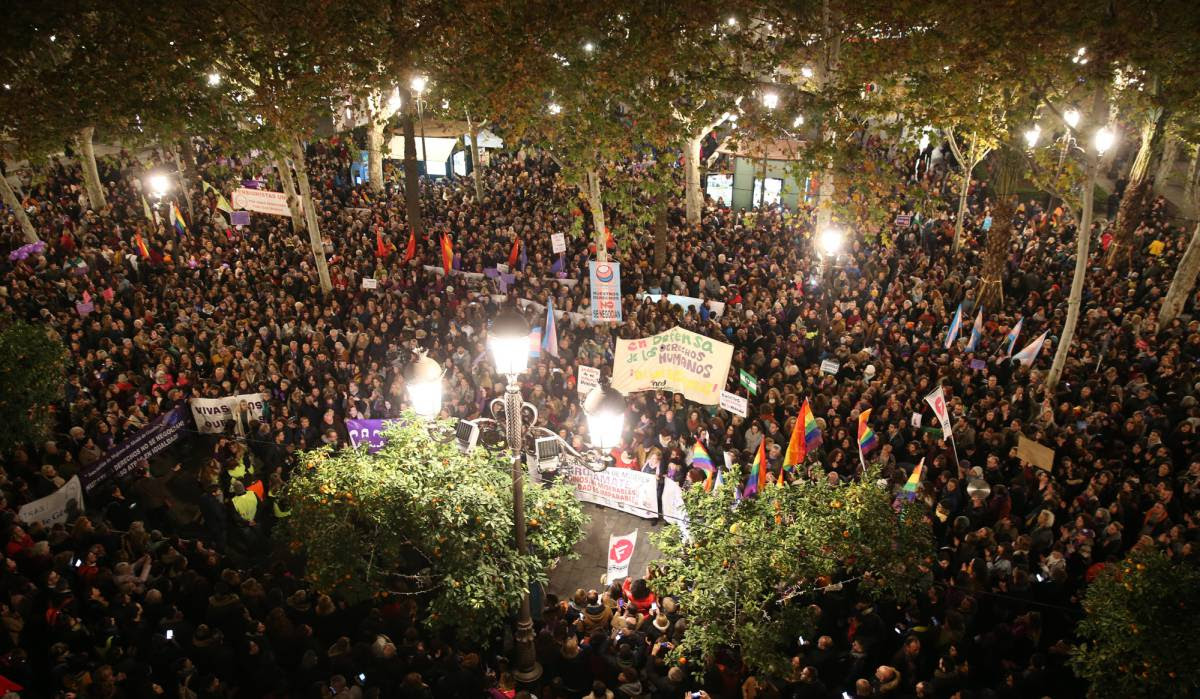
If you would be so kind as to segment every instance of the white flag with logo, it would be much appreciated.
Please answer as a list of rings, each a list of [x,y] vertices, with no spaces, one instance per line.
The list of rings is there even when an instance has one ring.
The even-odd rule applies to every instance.
[[[925,399],[933,409],[943,431],[943,440],[952,436],[951,424],[945,399],[943,389],[940,385],[936,390],[927,395]]]
[[[606,580],[610,583],[620,580],[628,576],[630,566],[635,548],[638,531],[635,529],[632,533],[624,535],[611,535],[608,552],[607,571],[607,576]]]

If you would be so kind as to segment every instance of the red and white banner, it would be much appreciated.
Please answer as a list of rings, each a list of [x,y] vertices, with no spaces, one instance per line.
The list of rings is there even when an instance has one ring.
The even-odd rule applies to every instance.
[[[232,206],[237,209],[243,209],[268,214],[283,216],[290,216],[291,212],[287,204],[287,195],[281,192],[243,188],[237,188],[232,193]]]
[[[936,416],[941,426],[944,440],[952,436],[951,424],[945,399],[943,388],[940,386],[935,390],[927,395],[925,399],[933,409]]]
[[[629,570],[636,544],[638,531],[635,529],[632,533],[624,535],[611,535],[608,549],[607,572],[606,580],[610,583],[620,580],[628,576]]]

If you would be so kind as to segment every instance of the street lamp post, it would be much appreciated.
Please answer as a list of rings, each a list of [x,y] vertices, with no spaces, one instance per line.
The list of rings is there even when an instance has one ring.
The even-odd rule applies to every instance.
[[[530,327],[522,315],[508,309],[497,316],[488,333],[488,344],[497,372],[506,376],[507,383],[503,397],[492,400],[492,413],[501,424],[512,461],[511,468],[515,548],[522,557],[528,553],[524,504],[524,477],[521,460],[527,432],[538,420],[538,410],[523,399],[517,377],[528,369]],[[624,398],[604,381],[586,397],[584,407],[593,449],[608,450],[619,445],[624,428]],[[440,412],[442,395],[442,368],[422,352],[405,371],[405,383],[414,412],[430,421]],[[529,684],[539,679],[543,671],[535,656],[533,624],[528,589],[523,592],[514,635],[516,654],[514,676],[521,683]],[[580,461],[584,457],[563,443],[565,454]],[[608,462],[601,463],[598,468],[585,461],[585,465],[594,470],[603,470]]]

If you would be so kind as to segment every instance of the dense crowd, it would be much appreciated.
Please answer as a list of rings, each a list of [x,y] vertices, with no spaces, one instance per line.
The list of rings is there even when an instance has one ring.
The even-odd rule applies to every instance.
[[[819,611],[817,633],[798,644],[787,676],[752,675],[734,651],[685,667],[665,661],[691,621],[670,595],[656,600],[642,579],[545,598],[536,643],[546,674],[533,690],[537,697],[754,697],[1073,696],[1081,689],[1063,665],[1083,588],[1098,569],[1137,545],[1159,546],[1175,557],[1196,559],[1200,458],[1195,442],[1200,324],[1188,314],[1158,334],[1155,313],[1185,241],[1159,201],[1139,228],[1134,273],[1103,269],[1104,221],[1093,225],[1095,255],[1078,332],[1058,391],[1048,395],[1041,386],[1065,318],[1076,230],[1070,214],[1029,199],[1020,206],[1000,311],[986,312],[979,348],[966,352],[992,201],[985,183],[973,182],[963,250],[952,254],[953,215],[946,207],[920,208],[917,190],[938,190],[946,168],[865,142],[863,153],[906,183],[881,196],[893,213],[915,214],[909,224],[856,233],[832,264],[814,250],[811,208],[796,201],[748,212],[707,206],[699,227],[688,229],[681,208],[669,209],[665,260],[655,260],[653,235],[642,230],[611,252],[622,264],[625,322],[606,326],[573,321],[571,313],[587,313],[590,235],[575,236],[561,260],[551,252],[550,234],[591,226],[573,188],[558,180],[552,160],[534,153],[495,156],[483,173],[484,200],[464,178],[429,184],[421,191],[425,232],[413,261],[403,261],[409,233],[399,184],[378,194],[350,181],[351,148],[337,141],[312,144],[307,159],[334,290],[322,296],[308,241],[285,217],[254,215],[249,227],[230,227],[194,174],[225,191],[246,179],[280,190],[273,168],[200,148],[189,174],[190,228],[185,235],[145,217],[143,177],[148,169],[174,165],[123,153],[100,161],[109,207],[91,211],[76,166],[66,159],[20,175],[25,205],[47,247],[23,260],[5,259],[0,312],[51,327],[69,347],[70,365],[53,441],[15,450],[0,473],[6,541],[0,603],[0,674],[38,696],[125,697],[335,696],[524,697],[495,648],[467,648],[427,634],[415,609],[397,602],[355,606],[313,591],[270,547],[269,531],[288,512],[285,487],[298,450],[349,442],[344,419],[394,416],[406,405],[402,370],[421,347],[447,368],[445,414],[473,418],[502,390],[485,352],[487,324],[501,306],[523,298],[567,312],[558,323],[558,357],[542,353],[521,382],[549,426],[570,440],[585,432],[576,389],[578,366],[608,365],[615,338],[642,337],[677,325],[735,345],[728,390],[747,395],[736,379],[741,368],[759,379],[748,419],[689,403],[679,395],[648,392],[630,396],[626,438],[614,461],[690,485],[703,477],[687,463],[695,441],[744,465],[762,441],[777,472],[802,400],[809,399],[825,439],[805,465],[855,479],[860,471],[853,424],[868,406],[882,446],[866,456],[897,489],[923,457],[928,469],[919,493],[937,537],[932,586],[911,604],[861,602],[850,585],[812,598]],[[266,414],[218,438],[192,434],[181,448],[87,494],[86,512],[49,529],[16,521],[19,506],[53,491],[152,420],[190,399],[248,393],[267,396]],[[1019,348],[1048,329],[1051,337],[1031,367],[1009,360],[1003,340],[1020,319]],[[957,452],[940,435],[923,398],[940,384],[948,397]],[[1041,470],[1015,456],[1019,435],[1055,449],[1053,469]],[[641,299],[643,293],[677,294],[725,303],[723,313]],[[455,270],[486,275],[441,274],[441,235],[453,240]],[[959,302],[966,330],[951,350],[942,344]],[[514,238],[523,246],[511,278],[488,273],[511,259]],[[0,223],[10,248],[21,244],[15,220],[5,211]],[[821,373],[822,359],[838,361],[837,374]],[[971,481],[986,481],[989,490],[967,492]]]

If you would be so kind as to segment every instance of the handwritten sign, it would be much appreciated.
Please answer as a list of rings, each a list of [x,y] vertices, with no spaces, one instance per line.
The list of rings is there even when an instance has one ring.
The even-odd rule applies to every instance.
[[[826,374],[835,375],[839,372],[840,365],[837,361],[829,360],[822,360],[820,367],[820,371]]]
[[[748,399],[722,390],[720,397],[720,407],[731,413],[744,417],[748,417]]]
[[[557,254],[566,252],[566,248],[565,235],[562,233],[554,233],[551,235],[552,249],[553,253]]]
[[[733,346],[678,327],[673,328],[650,337],[630,340],[616,340],[612,386],[624,394],[647,390],[667,390],[681,393],[688,399],[703,405],[719,405],[721,392],[726,383],[733,352]]]
[[[601,374],[600,369],[584,365],[579,365],[578,369],[577,392],[585,396],[594,388],[598,386],[600,382]]]

